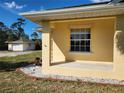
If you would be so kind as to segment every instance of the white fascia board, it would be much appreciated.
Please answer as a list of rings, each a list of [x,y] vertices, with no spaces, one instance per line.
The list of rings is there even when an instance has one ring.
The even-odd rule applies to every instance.
[[[79,7],[69,8],[59,9],[49,10],[45,10],[32,12],[24,12],[19,14],[22,15],[27,15],[40,14],[52,13],[61,12],[65,12],[72,11],[83,10],[81,9],[85,10],[90,9],[99,8],[109,6],[111,5],[103,4],[105,5],[99,5],[87,6]]]
[[[103,10],[117,8],[124,8],[124,4],[123,3],[118,5],[108,4],[100,5],[86,6],[82,7],[68,8],[62,9],[48,10],[40,11],[32,12],[28,12],[20,13],[20,15],[25,16],[31,16],[36,15],[34,16],[38,15],[42,15],[40,16],[44,15],[58,13],[62,13],[75,12],[80,12],[89,11],[90,9],[90,11],[94,10],[98,10],[102,9]]]

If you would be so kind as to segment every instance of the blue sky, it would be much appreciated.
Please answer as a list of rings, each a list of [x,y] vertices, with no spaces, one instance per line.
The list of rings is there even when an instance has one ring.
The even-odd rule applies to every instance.
[[[44,10],[48,9],[57,8],[69,6],[71,6],[83,4],[95,3],[108,1],[110,0],[0,0],[0,21],[4,22],[7,26],[9,26],[14,22],[18,19],[16,18],[18,18],[22,17],[18,15],[20,12],[33,11]],[[29,37],[34,30],[33,29],[38,26],[38,25],[26,19],[26,24],[24,28],[27,35],[28,33]]]

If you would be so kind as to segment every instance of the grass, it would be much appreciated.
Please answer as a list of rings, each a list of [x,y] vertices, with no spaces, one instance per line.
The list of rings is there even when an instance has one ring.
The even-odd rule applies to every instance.
[[[40,59],[42,55],[41,51],[37,51],[39,52],[34,52],[30,54],[21,55],[14,57],[4,57],[0,58],[0,71],[15,71],[17,67],[18,68],[24,66],[26,66],[30,64],[32,62],[33,62],[36,57],[40,57]]]
[[[36,51],[38,52],[34,52],[30,54],[21,55],[14,57],[4,57],[0,58],[0,61],[9,62],[32,62],[36,57],[40,57],[40,59],[42,55],[41,51]]]
[[[41,52],[37,52],[35,53],[30,54],[26,55],[23,55],[15,57],[8,57],[0,58],[0,93],[124,93],[124,86],[115,85],[111,85],[107,84],[107,85],[103,84],[91,83],[87,82],[83,82],[77,81],[79,82],[74,81],[70,81],[52,80],[47,80],[43,79],[34,81],[34,80],[30,78],[19,72],[16,72],[15,69],[19,67],[27,65],[35,59],[35,57],[41,57]]]
[[[47,80],[41,79],[43,80],[37,80],[35,81],[30,78],[29,78],[18,72],[4,72],[0,73],[0,91],[1,91],[0,93],[124,93],[124,88],[123,86],[107,85],[92,83],[81,82],[67,81],[62,81],[58,80],[60,81],[54,80]]]

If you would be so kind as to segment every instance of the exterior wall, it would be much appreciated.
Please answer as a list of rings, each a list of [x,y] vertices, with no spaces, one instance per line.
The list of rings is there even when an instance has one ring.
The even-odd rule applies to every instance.
[[[30,44],[27,43],[23,44],[8,44],[8,50],[17,51],[21,51],[30,50],[34,50],[35,49],[35,45],[33,43],[29,45]]]
[[[116,25],[115,30],[116,30],[115,34],[114,45],[114,63],[115,67],[114,65],[115,68],[114,68],[116,75],[115,77],[121,79],[123,79],[124,81],[124,15],[120,15],[122,16],[117,16],[116,21]]]
[[[36,49],[35,48],[35,44],[31,43],[33,44],[31,44],[29,49],[32,50]]]
[[[23,44],[23,48],[24,52],[26,50],[34,50],[35,49],[35,45],[33,43],[31,44],[25,43],[27,44]]]
[[[47,22],[43,22],[43,24],[42,24],[44,28],[43,29],[44,32],[42,34],[42,59],[43,63],[42,61],[42,66],[43,70],[42,68],[43,73],[47,73],[46,72],[48,69],[50,65],[51,59],[51,45],[50,47],[51,43],[51,31],[49,22],[45,21]]]
[[[8,50],[13,50],[13,48],[12,44],[8,44]]]
[[[77,59],[81,58],[82,55],[82,60],[87,59],[88,61],[88,57],[91,61],[95,59],[96,60],[101,60],[101,59],[105,61],[112,61],[112,57],[114,58],[113,61],[114,69],[111,71],[89,70],[85,70],[80,68],[70,68],[64,67],[50,66],[51,56],[52,58],[53,54],[55,56],[54,59],[55,60],[59,60],[59,57],[61,60],[69,58],[73,59],[71,57],[72,53],[71,55],[69,52],[69,40],[68,42],[69,36],[68,38],[69,32],[69,26],[71,26],[66,24],[68,23],[54,23],[55,28],[52,30],[52,34],[50,30],[51,29],[46,29],[51,27],[47,25],[44,26],[47,28],[43,29],[49,32],[43,32],[43,57],[42,55],[43,61],[43,66],[42,70],[44,74],[56,74],[68,76],[87,77],[91,77],[104,78],[113,79],[124,80],[124,32],[123,34],[124,30],[124,15],[121,16],[116,16],[116,18],[115,19],[111,19],[97,20],[87,21],[91,23],[92,22],[94,23],[94,27],[92,28],[92,32],[94,36],[92,36],[92,52],[96,53],[96,54],[100,52],[101,53],[99,57],[95,57],[95,55],[94,54],[87,55],[86,54],[84,58],[84,54],[75,54],[75,56],[72,56],[73,57]],[[53,49],[53,53],[52,56],[51,55],[50,50]],[[53,48],[50,48],[50,44],[54,46]],[[95,44],[93,46],[93,39]],[[113,52],[112,53],[112,48],[115,51]],[[112,43],[112,41],[114,43],[114,47]],[[51,44],[50,41],[52,41],[53,42]],[[97,51],[97,47],[98,49],[100,51]],[[76,22],[72,23],[75,24],[75,23]],[[93,56],[94,55],[94,59],[93,57],[92,59]],[[70,23],[69,21],[68,24]],[[115,26],[114,24],[115,21]],[[113,53],[114,55],[111,54]],[[87,23],[86,21],[85,23]],[[114,38],[114,40],[112,39]],[[55,50],[56,48],[56,52]],[[57,52],[58,50],[58,54]],[[79,58],[77,58],[78,56]],[[107,64],[106,62],[105,64]],[[48,23],[49,25],[49,22]],[[77,25],[77,22],[76,23]],[[96,28],[97,27],[99,28]],[[51,34],[53,35],[50,35]],[[113,38],[112,37],[113,35]],[[51,39],[52,37],[52,40]],[[107,57],[108,56],[110,57]],[[57,58],[58,56],[58,59]]]
[[[13,48],[13,51],[23,51],[23,44],[12,44]]]
[[[112,18],[97,18],[81,20],[72,21],[62,22],[53,22],[52,25],[54,25],[54,29],[52,31],[52,51],[53,59],[52,57],[53,62],[59,62],[66,60],[73,61],[80,60],[95,61],[112,62],[113,60],[113,46],[114,28],[115,18],[111,17]],[[91,29],[91,53],[75,53],[70,51],[70,31],[71,27],[73,27],[75,26],[79,27],[80,26],[84,27],[89,26]]]

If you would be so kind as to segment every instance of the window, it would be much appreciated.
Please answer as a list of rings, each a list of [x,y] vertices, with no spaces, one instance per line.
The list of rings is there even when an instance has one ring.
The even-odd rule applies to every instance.
[[[80,28],[78,29],[71,29],[71,33],[70,38],[71,41],[70,42],[71,46],[70,44],[71,47],[70,50],[74,52],[90,52],[90,38],[91,40],[90,28]]]

